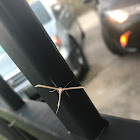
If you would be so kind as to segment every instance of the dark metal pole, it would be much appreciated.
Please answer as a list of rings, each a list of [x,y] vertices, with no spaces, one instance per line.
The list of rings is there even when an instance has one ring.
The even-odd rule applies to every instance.
[[[51,82],[50,78],[55,82],[58,87],[64,87],[67,83],[71,81],[68,87],[77,86],[81,86],[64,60],[57,50],[44,29],[37,19],[33,13],[30,8],[24,0],[14,0],[10,1],[6,0],[0,0],[0,42],[6,51],[25,75],[34,86],[38,84],[46,85],[51,86],[55,86]],[[85,92],[86,91],[79,89],[81,90],[73,90],[69,91],[70,98],[64,93],[62,94],[61,105],[59,111],[57,115],[69,131],[74,134],[90,139],[94,139],[98,136],[105,126],[105,121],[101,117],[96,109]],[[38,92],[43,98],[51,108],[55,112],[56,112],[58,97],[58,93],[50,93],[48,89],[36,88]]]
[[[0,95],[5,102],[7,103],[9,107],[15,110],[17,110],[23,106],[24,105],[24,101],[17,95],[18,94],[14,92],[9,86],[2,78],[0,75]]]

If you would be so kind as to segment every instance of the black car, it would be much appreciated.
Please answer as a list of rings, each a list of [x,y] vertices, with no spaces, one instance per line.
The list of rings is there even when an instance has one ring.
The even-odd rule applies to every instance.
[[[113,53],[119,55],[123,55],[129,53],[133,53],[138,51],[140,47],[139,48],[140,42],[140,35],[139,37],[140,29],[140,0],[105,0],[107,1],[102,0],[100,1],[99,2],[99,13],[101,22],[102,32],[103,37],[108,49]]]

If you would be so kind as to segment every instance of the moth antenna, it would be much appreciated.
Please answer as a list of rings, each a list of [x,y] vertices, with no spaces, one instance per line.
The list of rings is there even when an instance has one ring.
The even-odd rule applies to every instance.
[[[72,81],[68,82],[64,88],[68,86],[71,82]]]
[[[56,88],[58,88],[54,81],[51,79],[50,79],[53,84]]]

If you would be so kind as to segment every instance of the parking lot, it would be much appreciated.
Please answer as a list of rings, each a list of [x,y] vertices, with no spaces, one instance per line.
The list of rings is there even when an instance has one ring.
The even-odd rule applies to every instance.
[[[90,11],[79,18],[79,22],[80,22],[86,34],[85,44],[84,49],[84,51],[87,57],[88,61],[90,65],[90,72],[86,75],[88,75],[85,83],[85,88],[87,93],[94,104],[100,112],[100,113],[113,115],[139,120],[140,118],[140,111],[139,107],[140,101],[140,73],[139,75],[140,67],[140,55],[139,53],[135,54],[133,54],[121,57],[114,55],[107,50],[109,49],[106,48],[101,36],[100,22],[99,21],[98,16],[94,11]]]

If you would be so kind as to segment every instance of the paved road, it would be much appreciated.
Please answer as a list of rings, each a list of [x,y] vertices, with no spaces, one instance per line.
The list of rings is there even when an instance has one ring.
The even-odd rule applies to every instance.
[[[99,16],[95,13],[91,11],[79,18],[79,20],[86,34],[85,46],[84,50],[90,65],[91,69],[90,73],[94,73],[94,77],[87,83],[85,87],[88,94],[90,98],[99,111],[99,112],[118,116],[140,120],[140,54],[127,55],[127,56],[122,57],[116,56],[110,53],[106,48],[101,36],[100,23],[98,17]]]

